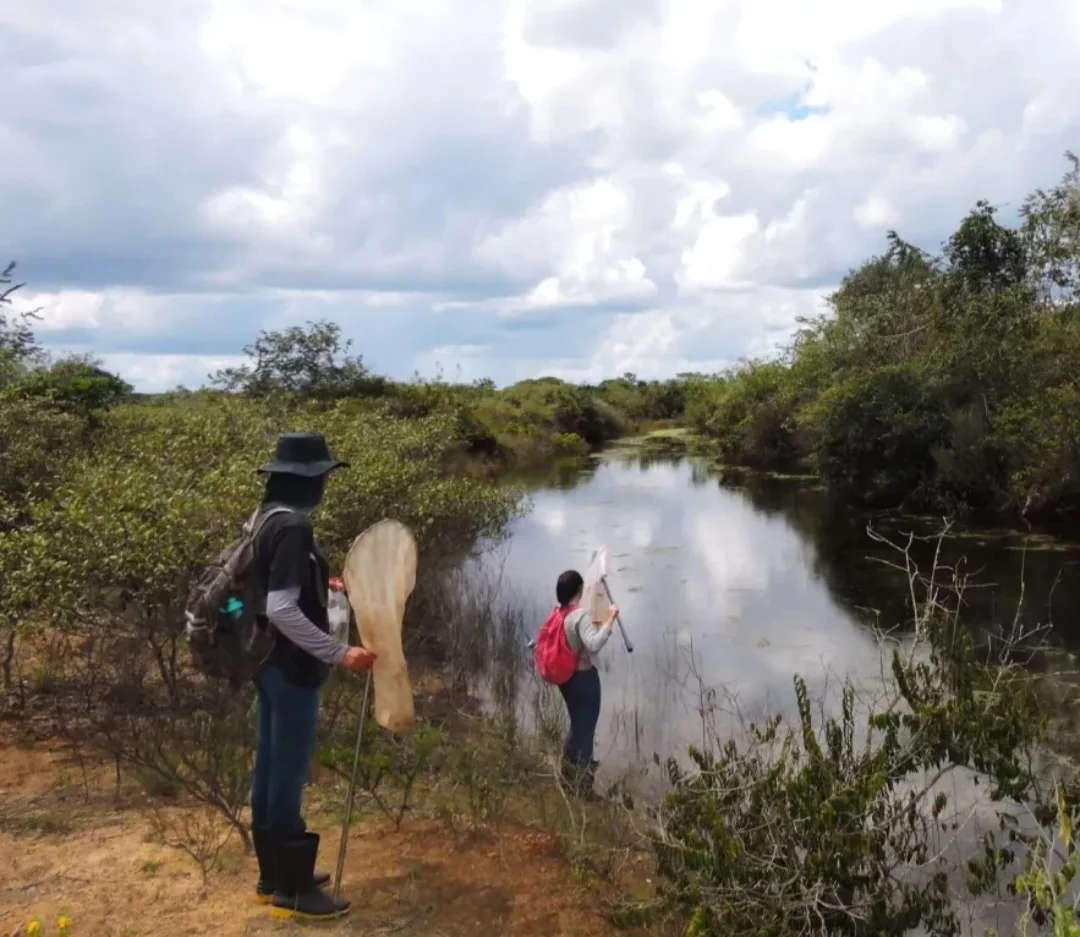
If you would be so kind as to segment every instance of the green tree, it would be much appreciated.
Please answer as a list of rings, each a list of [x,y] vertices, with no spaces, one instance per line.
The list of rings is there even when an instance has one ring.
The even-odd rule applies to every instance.
[[[134,388],[119,377],[105,370],[93,359],[86,357],[69,357],[31,370],[17,383],[20,396],[45,402],[60,411],[86,417],[110,408],[129,397]]]
[[[1080,159],[1071,151],[1065,154],[1070,166],[1058,184],[1049,190],[1037,189],[1025,201],[1021,209],[1021,233],[1028,258],[1029,277],[1042,303],[1075,303],[1080,297]]]
[[[385,391],[386,381],[372,375],[360,356],[350,354],[352,341],[342,339],[340,325],[327,321],[318,321],[277,331],[264,331],[243,351],[251,362],[231,369],[224,369],[211,378],[213,385],[254,398],[262,398],[283,394],[324,401],[353,396],[377,396]]]
[[[12,280],[16,264],[12,261],[0,273],[0,385],[18,377],[27,366],[39,360],[42,353],[31,324],[38,317],[36,309],[14,314],[11,310],[14,294],[26,284],[16,283]]]
[[[1036,191],[1025,201],[1019,226],[1001,224],[989,202],[978,201],[935,256],[889,232],[885,251],[848,273],[830,299],[831,313],[802,321],[791,345],[777,361],[755,363],[692,386],[686,397],[685,419],[700,432],[713,437],[724,460],[770,469],[802,463],[864,499],[949,512],[985,509],[1030,515],[1069,511],[1080,503],[1080,462],[1074,415],[1080,334],[1080,160],[1068,153],[1069,169],[1055,188]]]

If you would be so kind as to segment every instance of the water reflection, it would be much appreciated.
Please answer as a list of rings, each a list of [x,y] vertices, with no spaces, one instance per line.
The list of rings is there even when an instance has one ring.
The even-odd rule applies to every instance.
[[[612,563],[611,584],[636,651],[629,656],[615,634],[601,658],[604,704],[598,739],[599,756],[609,769],[640,763],[643,756],[672,754],[701,739],[702,685],[737,697],[741,711],[750,718],[791,707],[793,673],[803,674],[813,694],[838,685],[844,673],[871,682],[880,672],[881,654],[870,624],[890,629],[910,621],[911,611],[905,572],[884,565],[903,558],[867,537],[867,522],[894,540],[906,541],[907,534],[934,535],[940,520],[861,515],[833,502],[820,487],[789,481],[750,478],[737,487],[720,480],[704,461],[616,451],[586,465],[562,464],[549,475],[524,479],[532,490],[533,510],[518,522],[509,541],[488,559],[536,610],[536,626],[554,600],[554,579],[566,567],[584,569],[597,545],[608,545]],[[1047,541],[1030,542],[1009,531],[962,531],[941,550],[941,562],[968,571],[981,585],[964,593],[964,615],[986,626],[1012,621],[1017,612],[1026,620],[1054,620],[1064,641],[1079,642],[1074,613],[1080,605],[1080,551]],[[933,565],[935,543],[916,541],[910,555],[926,573]]]

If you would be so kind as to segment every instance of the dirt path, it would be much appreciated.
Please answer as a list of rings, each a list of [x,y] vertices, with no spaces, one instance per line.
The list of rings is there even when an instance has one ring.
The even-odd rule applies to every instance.
[[[459,838],[438,820],[412,818],[396,833],[384,819],[358,818],[350,838],[343,894],[353,902],[353,912],[339,923],[301,926],[275,921],[252,899],[257,865],[235,842],[226,848],[205,887],[201,871],[191,858],[154,842],[148,811],[129,801],[118,809],[108,766],[98,764],[86,772],[68,763],[59,750],[21,748],[0,738],[0,935],[21,934],[28,920],[38,915],[44,923],[43,937],[52,937],[58,913],[70,915],[72,937],[160,937],[323,934],[479,937],[483,933],[545,937],[589,937],[613,932],[594,899],[574,886],[568,863],[557,855],[555,837],[506,823],[499,831]],[[338,845],[337,823],[312,813],[311,827],[325,834],[319,867],[332,872]]]

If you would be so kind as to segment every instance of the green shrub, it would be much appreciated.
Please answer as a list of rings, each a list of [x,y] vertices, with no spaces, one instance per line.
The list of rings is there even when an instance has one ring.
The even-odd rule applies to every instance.
[[[435,571],[473,549],[477,539],[499,537],[520,507],[520,492],[449,474],[448,463],[464,446],[453,417],[442,412],[417,420],[391,419],[378,409],[348,401],[285,407],[242,398],[209,396],[166,407],[123,405],[103,415],[94,451],[77,452],[58,468],[47,492],[26,502],[24,522],[0,533],[0,620],[44,633],[51,642],[57,667],[53,677],[58,723],[75,745],[98,745],[144,777],[172,784],[218,811],[245,838],[239,816],[245,798],[250,756],[249,691],[238,696],[200,679],[188,665],[183,638],[183,608],[190,583],[225,544],[231,541],[262,495],[256,468],[270,456],[278,433],[292,429],[314,429],[326,433],[335,452],[352,464],[333,479],[315,525],[334,565],[339,566],[354,536],[382,517],[395,517],[413,528],[421,549],[421,564]],[[439,640],[441,622],[424,615],[423,603],[411,603],[409,633]]]
[[[582,438],[590,448],[597,447],[623,433],[628,425],[626,419],[607,403],[596,398],[590,389],[566,383],[553,377],[520,382],[500,392],[479,397],[475,406],[476,417],[504,447],[519,454],[550,455],[554,450],[553,437],[557,434],[572,434]]]
[[[21,512],[27,498],[47,495],[58,477],[67,471],[67,463],[86,452],[90,441],[86,421],[71,413],[57,410],[39,399],[25,397],[10,387],[0,392],[0,502],[9,523],[14,520],[11,512]]]
[[[49,404],[56,410],[88,418],[121,402],[131,394],[133,388],[118,377],[104,370],[91,360],[82,358],[67,358],[29,371],[15,386],[21,397],[34,399]]]
[[[1010,481],[1013,502],[1034,513],[1056,506],[1080,507],[1080,384],[1074,380],[1043,389],[1038,398],[1009,401],[998,412],[995,422],[995,430],[1008,457],[1011,468]]]
[[[717,439],[720,456],[725,462],[763,468],[788,468],[798,460],[795,432],[794,400],[789,388],[785,386],[787,371],[781,363],[752,362],[741,367],[714,384],[695,388],[688,405],[687,418],[695,430]]]
[[[932,485],[935,469],[934,450],[948,442],[949,429],[940,398],[918,373],[909,368],[893,366],[852,378],[826,392],[816,403],[811,417],[817,424],[815,458],[823,479],[868,498],[884,496],[891,498],[918,497]]]
[[[749,730],[747,738],[692,751],[690,769],[667,763],[672,789],[664,801],[656,834],[656,853],[664,901],[682,915],[688,936],[709,937],[732,934],[784,937],[809,931],[855,937],[901,937],[916,930],[935,935],[958,934],[959,914],[949,882],[952,858],[936,846],[938,833],[965,818],[959,807],[951,813],[940,781],[957,768],[982,777],[1001,821],[1000,832],[987,832],[983,850],[967,864],[969,888],[976,894],[990,889],[1014,857],[1012,842],[1022,839],[1010,817],[1030,804],[1040,803],[1040,822],[1055,822],[1055,806],[1042,800],[1031,763],[1046,726],[1036,692],[1037,680],[1017,664],[986,666],[968,637],[957,634],[947,621],[935,620],[928,634],[929,654],[894,653],[890,688],[875,700],[860,699],[852,685],[845,686],[840,714],[816,722],[805,682],[795,678],[798,720],[788,727],[779,716]]]
[[[557,455],[573,456],[587,454],[589,450],[589,444],[576,433],[555,433],[552,438],[552,444]]]
[[[716,379],[691,381],[686,388],[686,421],[698,432],[714,438],[724,460],[769,469],[812,456],[824,479],[868,499],[953,511],[982,508],[1031,514],[1069,511],[1078,505],[1075,417],[1075,365],[1080,352],[1080,162],[1069,153],[1070,168],[1057,186],[1033,193],[1024,203],[1018,226],[999,224],[989,203],[978,201],[935,258],[889,231],[886,250],[848,273],[829,299],[831,314],[800,321],[800,328],[781,361],[751,363]]]
[[[611,408],[632,424],[676,420],[681,418],[685,410],[688,379],[680,376],[670,380],[658,381],[643,381],[631,372],[619,378],[602,381],[595,389],[596,398]]]
[[[413,528],[423,549],[469,550],[477,537],[498,536],[518,508],[518,492],[445,474],[442,462],[462,445],[452,421],[441,415],[413,421],[389,420],[353,408],[348,402],[323,410],[294,410],[282,424],[257,404],[238,400],[225,400],[169,409],[123,406],[104,417],[103,440],[93,454],[70,460],[52,497],[35,503],[29,530],[11,535],[11,584],[26,596],[52,594],[50,617],[103,612],[114,600],[175,618],[188,582],[222,545],[231,539],[262,494],[255,468],[269,456],[279,431],[313,428],[326,434],[336,453],[353,464],[332,480],[324,507],[317,516],[317,527],[329,553],[339,562],[354,536],[381,517],[394,516]],[[19,551],[26,548],[35,562],[18,562]],[[63,584],[65,601],[55,598],[55,583]]]

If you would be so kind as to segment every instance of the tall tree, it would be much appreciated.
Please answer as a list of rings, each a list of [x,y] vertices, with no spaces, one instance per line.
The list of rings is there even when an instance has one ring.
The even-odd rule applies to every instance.
[[[276,331],[262,331],[254,342],[243,349],[250,363],[220,371],[211,377],[213,385],[259,399],[283,393],[313,399],[328,400],[351,396],[366,396],[383,392],[385,381],[371,374],[360,356],[349,354],[353,342],[342,339],[340,325],[327,321],[317,321]]]

